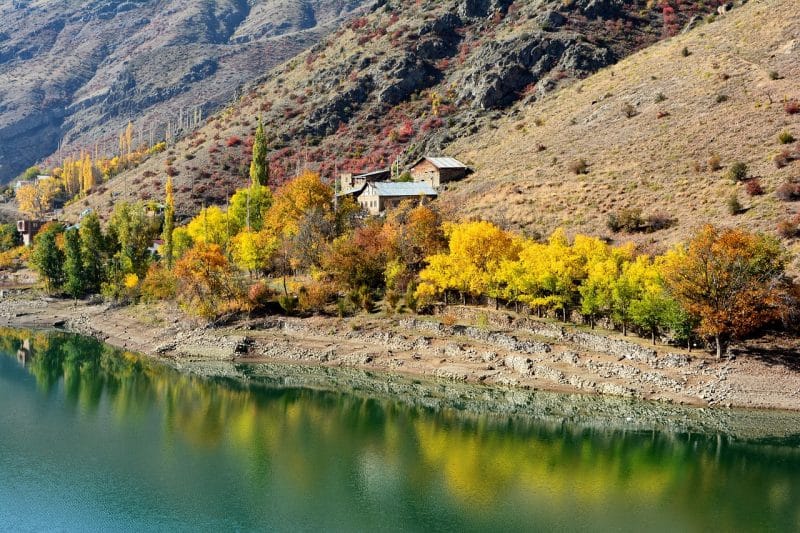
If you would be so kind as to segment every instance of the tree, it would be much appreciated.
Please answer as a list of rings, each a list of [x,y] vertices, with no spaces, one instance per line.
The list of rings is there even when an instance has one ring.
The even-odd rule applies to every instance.
[[[0,252],[5,252],[22,244],[22,239],[14,224],[0,224]]]
[[[687,245],[676,247],[667,254],[663,261],[662,272],[668,289],[686,311],[698,320],[697,333],[714,338],[717,358],[721,357],[731,338],[739,338],[780,317],[785,311],[787,284],[784,273],[788,254],[774,238],[735,229],[720,229],[707,224]]]
[[[372,290],[382,287],[385,280],[384,275],[391,247],[381,224],[373,221],[365,226],[357,229],[351,234],[338,237],[331,244],[322,256],[322,268],[333,280],[340,287],[347,290],[358,290],[363,287]]]
[[[30,263],[38,272],[45,285],[45,289],[48,293],[52,293],[56,288],[60,286],[63,280],[63,276],[64,252],[57,246],[56,239],[57,235],[63,231],[63,227],[59,224],[47,224],[37,235],[34,239],[34,243],[30,258]]]
[[[256,185],[245,189],[239,189],[230,199],[230,205],[228,210],[228,214],[236,228],[250,228],[256,231],[260,231],[263,227],[263,221],[272,204],[272,195],[269,188]]]
[[[231,236],[236,234],[239,230],[235,221],[231,219],[227,213],[217,206],[211,206],[202,209],[198,215],[190,221],[186,228],[188,234],[194,243],[217,244],[222,250],[226,249],[230,240]]]
[[[259,119],[252,150],[252,159],[250,169],[251,187],[267,187],[269,179],[269,160],[267,150],[267,144],[262,121]]]
[[[65,258],[64,265],[64,291],[76,300],[84,294],[84,276],[80,237],[77,229],[70,229],[65,232],[64,237],[65,248],[64,251]]]
[[[112,215],[108,230],[115,236],[119,248],[114,257],[119,274],[135,274],[143,280],[147,271],[150,257],[150,249],[158,229],[156,221],[147,214],[146,208],[142,203],[132,204],[124,202],[117,205]]]
[[[166,193],[165,203],[164,218],[162,235],[163,245],[163,257],[167,270],[171,270],[173,265],[174,255],[174,243],[173,239],[174,223],[174,199],[172,178],[168,175],[165,187],[165,195]]]
[[[232,257],[237,266],[248,271],[251,274],[256,271],[266,271],[269,267],[278,246],[277,239],[266,231],[256,232],[249,229],[245,229],[234,237],[231,244],[232,250]]]
[[[223,304],[237,296],[233,269],[218,244],[198,243],[176,263],[174,271],[177,282],[177,292],[178,300],[182,307],[189,312],[205,318],[212,318],[218,315],[223,308]]]
[[[91,293],[98,293],[105,278],[105,269],[108,258],[107,244],[101,228],[99,218],[95,212],[91,212],[82,219],[79,231],[85,290]]]
[[[318,174],[310,171],[305,171],[301,175],[284,185],[276,191],[272,205],[267,214],[264,226],[269,228],[276,234],[295,235],[299,230],[300,222],[309,211],[316,208],[322,209],[326,214],[333,214],[333,191],[330,186],[323,183]]]
[[[81,166],[81,182],[82,186],[81,190],[84,195],[88,193],[95,185],[95,181],[94,168],[89,154],[85,153],[82,159]]]
[[[421,283],[417,292],[422,299],[451,290],[459,291],[464,302],[466,295],[477,296],[484,294],[499,296],[501,283],[498,274],[504,261],[517,259],[521,243],[509,233],[486,221],[478,221],[455,224],[451,223],[445,224],[444,231],[448,241],[448,252],[430,256],[427,260],[428,266],[420,272]]]

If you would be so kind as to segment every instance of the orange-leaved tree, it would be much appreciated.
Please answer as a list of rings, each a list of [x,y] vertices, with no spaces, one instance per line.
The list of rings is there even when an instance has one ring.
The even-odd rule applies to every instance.
[[[698,320],[698,334],[714,339],[717,358],[721,357],[731,338],[739,338],[780,317],[786,312],[787,292],[790,286],[784,272],[787,256],[786,252],[776,239],[736,229],[721,229],[706,224],[687,245],[679,246],[668,252],[663,261],[662,274],[668,290],[684,309]]]
[[[239,295],[237,290],[235,273],[219,245],[198,242],[175,264],[174,271],[177,282],[177,291],[178,300],[183,308],[204,318],[213,318],[225,309],[225,305],[235,300]]]

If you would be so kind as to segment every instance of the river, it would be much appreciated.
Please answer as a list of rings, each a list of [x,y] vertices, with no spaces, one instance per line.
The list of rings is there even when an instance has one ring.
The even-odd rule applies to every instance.
[[[537,403],[557,398],[533,394],[521,410],[476,410],[464,392],[455,403],[418,402],[363,390],[331,390],[271,379],[200,378],[74,335],[4,330],[0,334],[0,529],[12,531],[297,531],[302,530],[349,531],[576,531],[792,531],[800,529],[800,419],[794,414],[768,415],[782,428],[780,436],[749,427],[745,436],[722,431],[648,428],[646,419],[636,425],[583,418],[535,415]],[[580,397],[557,396],[559,413],[581,403]],[[741,416],[727,410],[719,414],[728,424]],[[670,413],[669,420],[692,419],[692,415]],[[450,384],[434,383],[430,390],[450,390]],[[646,412],[658,414],[660,407],[649,405]],[[415,381],[410,391],[429,386]],[[705,410],[705,421],[718,416]]]

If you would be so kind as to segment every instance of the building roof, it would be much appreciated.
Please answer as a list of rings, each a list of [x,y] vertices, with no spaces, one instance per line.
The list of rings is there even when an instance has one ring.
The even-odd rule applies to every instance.
[[[411,197],[418,196],[437,196],[436,192],[429,183],[423,182],[376,182],[369,185],[375,188],[378,196],[407,196]]]
[[[467,168],[464,164],[454,158],[448,157],[423,157],[413,164],[414,167],[424,160],[428,161],[436,167],[440,169],[447,168]]]
[[[355,174],[354,173],[353,178],[368,178],[376,176],[389,175],[392,173],[389,169],[380,169],[365,173]]]
[[[341,191],[336,195],[340,197],[346,196],[355,195],[356,195],[362,191],[363,191],[367,184],[366,182],[360,185],[360,186],[342,191]]]

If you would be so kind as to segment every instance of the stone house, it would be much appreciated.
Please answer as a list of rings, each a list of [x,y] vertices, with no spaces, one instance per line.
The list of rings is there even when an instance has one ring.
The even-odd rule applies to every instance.
[[[365,211],[372,215],[378,215],[406,200],[418,198],[421,203],[437,198],[437,193],[429,183],[421,182],[375,182],[366,184],[356,198],[358,202]]]
[[[17,220],[17,230],[22,236],[24,246],[29,247],[32,245],[33,239],[34,237],[44,224],[44,221],[38,220]]]
[[[423,157],[411,166],[410,172],[414,182],[424,182],[430,184],[434,189],[438,190],[442,184],[462,179],[467,175],[468,168],[462,162],[450,157]]]
[[[383,181],[388,181],[391,177],[391,171],[388,169],[382,169],[360,174],[344,173],[340,174],[339,183],[339,193],[344,194],[359,189],[368,182]]]

